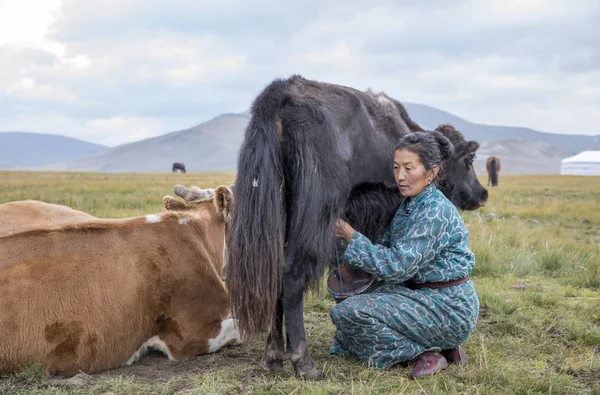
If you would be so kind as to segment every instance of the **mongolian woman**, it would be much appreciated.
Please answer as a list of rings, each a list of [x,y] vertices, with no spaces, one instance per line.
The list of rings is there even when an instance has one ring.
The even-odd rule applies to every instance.
[[[336,236],[349,242],[343,260],[357,268],[377,276],[380,284],[366,293],[351,296],[335,306],[330,314],[337,331],[330,352],[354,357],[382,369],[407,361],[417,362],[409,377],[416,378],[433,374],[445,369],[449,362],[467,365],[467,357],[461,345],[470,336],[478,320],[479,300],[472,282],[468,277],[474,266],[474,255],[468,247],[468,232],[456,208],[436,187],[433,181],[440,176],[440,167],[443,160],[452,156],[454,148],[448,139],[438,132],[414,132],[402,138],[397,145],[393,161],[395,178],[401,195],[406,198],[397,211],[387,231],[375,244],[343,220],[337,220]]]

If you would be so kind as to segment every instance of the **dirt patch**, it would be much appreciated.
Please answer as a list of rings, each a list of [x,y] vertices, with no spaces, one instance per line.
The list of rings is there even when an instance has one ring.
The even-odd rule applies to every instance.
[[[572,371],[568,373],[576,378],[580,382],[591,388],[596,388],[594,387],[600,386],[600,371],[590,372],[592,371],[578,371]]]
[[[258,362],[254,357],[255,353],[249,353],[247,345],[244,347],[238,347],[232,346],[222,350],[217,353],[197,356],[183,361],[171,361],[163,354],[159,352],[152,352],[145,356],[139,361],[132,365],[115,369],[105,372],[99,374],[93,375],[95,379],[101,379],[105,377],[116,376],[133,376],[140,382],[152,383],[184,380],[190,377],[208,372],[223,369],[229,369],[233,366],[241,364],[256,364],[258,367]]]
[[[193,380],[200,375],[221,370],[230,370],[236,366],[242,367],[246,374],[259,375],[263,373],[258,363],[264,346],[264,340],[258,339],[247,343],[243,346],[230,346],[220,350],[216,353],[197,356],[183,361],[170,361],[162,352],[152,351],[134,364],[95,374],[89,375],[83,373],[67,378],[51,377],[45,378],[41,384],[42,387],[52,386],[85,388],[98,383],[107,378],[120,376],[125,377],[133,377],[136,382],[150,385],[164,383],[170,383],[174,392],[193,387]]]
[[[241,346],[230,346],[222,349],[216,353],[201,355],[182,361],[171,361],[163,354],[159,352],[151,352],[133,365],[122,367],[94,375],[96,379],[113,376],[134,376],[137,381],[151,384],[152,383],[174,381],[186,381],[195,376],[209,372],[224,369],[228,370],[235,366],[255,366],[258,372],[259,367],[258,363],[264,346],[264,339],[255,339]]]

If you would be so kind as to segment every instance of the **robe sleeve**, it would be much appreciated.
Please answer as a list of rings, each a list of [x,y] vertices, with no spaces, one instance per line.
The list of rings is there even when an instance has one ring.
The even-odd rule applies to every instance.
[[[389,227],[388,227],[386,231],[376,239],[376,244],[382,245],[386,247],[390,247],[391,239],[391,231]]]
[[[443,206],[435,205],[423,208],[421,212],[415,214],[411,221],[412,225],[407,229],[405,235],[401,237],[392,245],[388,247],[381,244],[374,244],[366,237],[358,232],[353,234],[344,255],[344,260],[352,265],[365,271],[376,275],[383,280],[392,283],[401,283],[412,278],[423,267],[432,262],[439,252],[449,244],[450,236],[448,232],[452,217],[451,211]]]

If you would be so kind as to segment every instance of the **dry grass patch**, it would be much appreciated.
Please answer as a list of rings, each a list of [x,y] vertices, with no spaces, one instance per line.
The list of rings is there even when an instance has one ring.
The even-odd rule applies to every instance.
[[[369,368],[358,362],[327,353],[334,331],[328,312],[334,303],[325,290],[307,296],[305,314],[310,350],[318,366],[324,372],[324,379],[318,382],[306,382],[296,378],[289,362],[280,373],[264,373],[258,366],[265,339],[255,339],[242,347],[229,347],[213,355],[200,356],[184,362],[174,363],[156,355],[147,357],[135,365],[92,376],[78,384],[58,383],[43,377],[38,366],[0,379],[0,393],[15,394],[172,394],[504,394],[600,394],[600,182],[591,177],[527,176],[500,176],[500,187],[490,188],[489,203],[479,211],[462,213],[470,234],[470,244],[476,255],[476,266],[473,276],[481,301],[480,319],[476,331],[465,345],[472,364],[467,368],[452,366],[441,374],[416,381],[407,380],[411,366],[398,366],[384,372]],[[38,199],[52,203],[65,204],[101,217],[124,217],[162,211],[161,197],[171,193],[176,183],[206,187],[233,183],[234,173],[133,174],[0,172],[0,202],[27,199]]]

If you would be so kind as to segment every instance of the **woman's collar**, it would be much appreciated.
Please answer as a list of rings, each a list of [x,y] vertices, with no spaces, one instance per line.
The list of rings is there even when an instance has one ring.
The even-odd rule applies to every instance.
[[[406,210],[410,210],[413,208],[422,201],[429,197],[434,193],[437,188],[434,183],[430,183],[432,184],[427,185],[419,194],[414,197],[410,199],[408,199],[408,202],[406,206]]]

